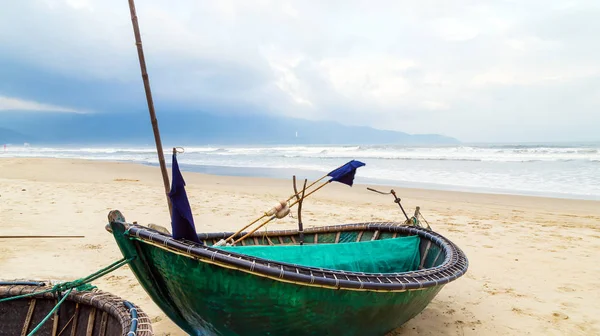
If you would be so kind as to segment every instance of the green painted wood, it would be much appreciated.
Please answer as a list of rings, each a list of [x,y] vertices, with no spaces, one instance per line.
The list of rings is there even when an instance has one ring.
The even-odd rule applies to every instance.
[[[175,302],[170,298],[169,293],[164,290],[165,287],[163,275],[153,273],[154,266],[152,260],[147,260],[148,256],[141,251],[137,245],[133,243],[125,233],[125,228],[123,224],[115,222],[110,223],[113,236],[124,258],[137,257],[129,263],[129,266],[138,281],[147,293],[162,311],[176,324],[183,330],[191,335],[196,335],[196,329],[187,322],[184,315]]]
[[[123,225],[112,222],[111,227],[116,241],[124,256],[138,256],[129,266],[148,294],[170,319],[190,335],[271,335],[337,335],[356,336],[383,335],[400,326],[422,311],[444,286],[439,286],[417,291],[395,292],[381,292],[326,289],[282,282],[202,262],[126,237]]]

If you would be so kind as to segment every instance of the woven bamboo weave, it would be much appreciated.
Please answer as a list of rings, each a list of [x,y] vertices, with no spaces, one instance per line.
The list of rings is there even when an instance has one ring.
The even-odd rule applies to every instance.
[[[73,290],[53,316],[44,323],[36,335],[47,335],[58,336],[62,330],[62,335],[109,336],[115,335],[146,336],[154,335],[150,319],[137,305],[130,303],[133,307],[133,312],[127,308],[122,298],[107,292],[94,288],[90,290],[82,291]],[[60,298],[58,293],[48,292],[0,303],[0,336],[17,335],[30,332],[52,309]],[[12,280],[0,282],[0,299],[47,290],[52,288],[57,282],[51,281]],[[137,326],[132,330],[133,313],[137,314]]]

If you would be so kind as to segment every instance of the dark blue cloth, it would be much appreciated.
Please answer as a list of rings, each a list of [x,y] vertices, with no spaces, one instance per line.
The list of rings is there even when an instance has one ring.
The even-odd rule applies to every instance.
[[[176,157],[174,152],[172,159],[172,180],[171,189],[169,193],[169,197],[171,201],[172,209],[171,223],[172,227],[172,235],[174,239],[184,239],[200,243],[201,242],[197,235],[191,209],[185,189],[185,182],[179,168]]]
[[[356,169],[362,166],[365,166],[365,163],[356,160],[352,160],[344,165],[330,172],[327,176],[333,177],[329,181],[336,181],[351,186],[353,185]]]

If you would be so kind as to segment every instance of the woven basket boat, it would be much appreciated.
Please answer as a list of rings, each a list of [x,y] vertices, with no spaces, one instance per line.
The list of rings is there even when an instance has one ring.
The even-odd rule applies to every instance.
[[[48,320],[38,330],[34,335],[107,336],[127,335],[132,336],[154,336],[149,318],[139,307],[112,294],[96,289],[83,291],[73,290],[62,304]],[[0,336],[28,335],[52,310],[60,299],[57,293],[48,292],[45,293],[0,303]],[[48,282],[36,281],[0,281],[0,299],[25,294],[36,292],[52,288],[52,284]]]
[[[360,223],[304,229],[304,245],[297,244],[300,237],[298,229],[253,233],[232,247],[210,246],[234,233],[227,232],[198,234],[204,245],[184,240],[174,240],[170,234],[139,225],[125,222],[123,217],[108,214],[110,223],[105,227],[114,237],[124,257],[137,257],[129,266],[140,283],[157,305],[183,330],[192,335],[383,335],[397,328],[421,312],[445,285],[461,276],[467,271],[468,263],[466,256],[456,245],[438,233],[421,227],[392,222]],[[235,237],[243,237],[244,231]]]

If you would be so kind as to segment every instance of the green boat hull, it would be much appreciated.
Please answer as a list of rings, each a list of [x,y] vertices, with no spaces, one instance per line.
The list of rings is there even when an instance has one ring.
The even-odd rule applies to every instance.
[[[121,222],[110,223],[110,229],[124,257],[137,257],[130,264],[131,269],[144,289],[169,318],[190,335],[383,335],[397,328],[421,312],[443,287],[444,283],[411,290],[377,291],[327,288],[266,277],[231,267],[210,263],[160,245],[140,239],[128,234],[127,229]]]

